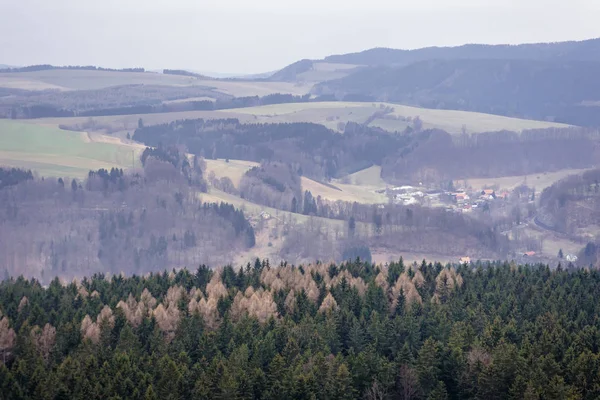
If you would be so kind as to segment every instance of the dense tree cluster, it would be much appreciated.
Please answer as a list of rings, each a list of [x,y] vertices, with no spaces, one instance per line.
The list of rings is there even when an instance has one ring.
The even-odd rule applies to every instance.
[[[142,171],[127,175],[118,169],[91,171],[85,181],[55,179],[29,179],[31,172],[20,171],[27,181],[0,189],[0,237],[0,277],[23,275],[32,276],[47,282],[55,275],[67,277],[89,275],[101,271],[141,273],[203,262],[208,263],[224,263],[229,261],[235,252],[255,246],[254,231],[243,212],[230,205],[204,204],[198,196],[201,189],[190,185],[189,180],[170,163],[149,155]]]
[[[236,119],[223,120],[188,120],[139,128],[133,138],[151,146],[166,144],[185,144],[190,152],[210,158],[227,158],[254,161],[276,161],[296,165],[307,176],[319,179],[338,177],[375,164],[382,166],[382,177],[390,182],[407,183],[411,182],[446,183],[452,179],[523,175],[565,169],[588,168],[597,164],[596,144],[600,141],[600,135],[597,130],[580,128],[548,129],[531,130],[520,133],[503,131],[453,136],[441,130],[414,130],[392,135],[378,129],[352,123],[347,124],[342,135],[321,125],[303,123],[283,124],[241,124]]]
[[[205,86],[175,86],[130,84],[96,89],[64,91],[49,90],[41,91],[27,91],[16,89],[1,89],[0,93],[8,96],[0,96],[0,117],[12,119],[87,116],[120,115],[182,111],[198,109],[213,109],[212,101],[209,108],[195,108],[193,104],[175,102],[171,101],[189,98],[208,97],[218,100],[231,99],[230,95],[216,92]],[[83,123],[69,125],[73,129],[87,130]]]
[[[379,129],[351,123],[347,124],[343,134],[327,129],[323,125],[307,123],[273,124],[242,124],[235,119],[205,121],[201,119],[177,121],[173,123],[143,127],[136,130],[133,138],[150,146],[157,146],[161,143],[166,144],[185,144],[191,153],[201,155],[207,158],[225,158],[255,161],[276,161],[294,165],[302,169],[304,175],[319,178],[329,178],[351,173],[374,164],[381,165],[384,158],[404,149],[418,138],[407,135],[391,135]]]
[[[599,370],[600,328],[597,321],[600,274],[595,270],[552,271],[547,267],[504,264],[445,266],[439,264],[403,265],[402,260],[382,267],[357,261],[338,265],[274,266],[258,261],[238,271],[228,267],[213,271],[203,266],[194,273],[186,270],[130,277],[99,275],[69,284],[55,279],[45,289],[37,282],[20,278],[0,282],[0,394],[6,399],[103,398],[160,399],[201,398],[438,399],[596,399],[600,394],[596,382]]]
[[[193,111],[205,111],[259,106],[273,104],[319,101],[321,99],[311,99],[309,95],[300,96],[276,93],[261,97],[257,96],[235,97],[214,90],[207,86],[175,86],[131,84],[98,89],[82,90],[64,92],[58,91],[25,91],[17,89],[1,89],[0,92],[7,92],[10,96],[0,96],[0,118],[25,119],[59,117],[89,117]],[[73,130],[84,129],[82,124],[65,125]],[[215,100],[195,100],[199,97],[206,97]]]
[[[596,129],[570,128],[549,128],[547,129],[530,130],[519,133],[506,131],[469,134],[454,136],[440,130],[429,130],[419,133],[419,142],[384,159],[382,165],[382,177],[391,182],[401,182],[409,176],[413,182],[447,182],[453,179],[525,175],[564,169],[587,168],[596,166],[598,157],[596,147],[600,140],[600,132]]]
[[[33,175],[31,170],[25,170],[17,168],[0,168],[0,189],[10,186],[16,185],[22,182],[33,179]]]
[[[541,222],[551,228],[563,233],[576,234],[579,229],[600,225],[600,169],[593,169],[577,175],[572,175],[557,182],[543,191],[540,197],[540,212],[538,217]]]
[[[262,204],[279,209],[294,212],[299,212],[301,205],[301,184],[300,177],[297,173],[289,164],[277,163],[264,163],[259,167],[255,167],[246,172],[240,182],[239,188],[240,196],[255,203]]]

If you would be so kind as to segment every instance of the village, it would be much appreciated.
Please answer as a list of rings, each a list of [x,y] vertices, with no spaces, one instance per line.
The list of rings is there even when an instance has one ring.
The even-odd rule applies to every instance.
[[[460,187],[451,186],[448,190],[429,188],[423,185],[415,186],[404,185],[387,188],[380,193],[385,193],[391,203],[405,206],[442,207],[448,212],[473,214],[473,217],[486,219],[506,217],[518,209],[524,215],[516,220],[513,226],[503,233],[513,240],[524,235],[517,233],[531,228],[540,229],[540,227],[529,227],[533,220],[531,213],[535,214],[535,190],[524,185],[513,188],[509,190],[489,187],[474,188],[465,183]],[[543,261],[548,263],[548,254],[544,255],[540,253],[542,246],[541,242],[533,246],[528,240],[523,240],[522,249],[514,252],[513,256],[516,261],[523,263]],[[554,261],[561,261],[566,264],[577,262],[577,255],[565,253],[563,257],[559,257]],[[469,264],[477,260],[465,255],[454,260],[460,264]]]
[[[505,190],[497,192],[495,189],[461,189],[449,191],[450,190],[431,189],[421,186],[417,187],[405,185],[388,188],[383,191],[391,201],[395,204],[407,206],[414,205],[418,205],[430,207],[443,207],[452,212],[463,213],[468,213],[476,211],[489,211],[491,203],[507,200],[512,193]]]

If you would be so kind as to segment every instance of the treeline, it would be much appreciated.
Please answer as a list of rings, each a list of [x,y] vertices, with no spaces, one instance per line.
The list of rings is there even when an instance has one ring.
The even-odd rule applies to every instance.
[[[223,110],[236,108],[253,107],[265,105],[289,103],[306,102],[310,101],[310,95],[298,96],[287,94],[272,94],[261,97],[256,96],[225,98],[220,98],[215,101],[207,100],[194,100],[186,101],[183,99],[175,103],[163,103],[152,105],[145,105],[91,110],[74,113],[74,116],[95,116],[118,115],[141,114],[163,113],[191,111],[206,111]],[[208,95],[212,96],[212,92]]]
[[[171,75],[175,75],[193,77],[203,79],[212,79],[210,78],[200,74],[185,70],[173,69],[163,69],[163,74]]]
[[[106,68],[94,66],[55,66],[47,64],[42,64],[40,65],[34,65],[23,67],[19,67],[0,69],[0,73],[10,73],[27,72],[31,72],[51,70],[75,70],[98,71],[125,72],[145,72],[145,69],[140,67],[134,68],[128,68],[116,69]]]
[[[6,399],[105,398],[158,399],[195,398],[281,399],[285,398],[362,399],[597,399],[600,395],[596,380],[600,372],[600,329],[598,325],[600,276],[597,270],[550,270],[546,265],[522,266],[505,263],[451,267],[438,264],[405,265],[401,260],[382,267],[360,262],[275,267],[259,260],[238,271],[228,267],[213,272],[203,265],[194,272],[185,270],[130,277],[97,275],[71,284],[54,279],[46,289],[35,280],[11,279],[0,283],[0,393]]]
[[[10,186],[16,185],[22,182],[33,179],[33,175],[31,170],[26,170],[15,168],[4,168],[0,167],[0,189]]]
[[[589,168],[597,164],[597,144],[600,140],[600,134],[596,129],[576,128],[553,128],[525,131],[521,133],[505,131],[453,136],[441,130],[412,131],[396,134],[354,123],[347,123],[342,135],[321,125],[305,123],[277,124],[242,124],[237,120],[186,120],[140,128],[134,133],[134,139],[154,147],[161,143],[184,144],[190,152],[210,158],[225,158],[255,161],[273,161],[289,163],[302,170],[305,175],[321,180],[340,176],[374,165],[382,165],[382,177],[390,182],[399,183],[426,182],[432,184],[445,184],[454,179],[523,175],[564,169]]]
[[[374,164],[381,165],[385,157],[401,152],[420,139],[418,135],[392,135],[377,128],[371,128],[352,123],[347,123],[343,134],[328,129],[322,125],[309,123],[251,124],[241,124],[237,119],[217,120],[206,120],[198,119],[177,121],[166,124],[141,127],[134,132],[133,139],[151,146],[156,146],[160,143],[185,145],[189,152],[209,158],[239,159],[259,162],[263,161],[280,162],[293,165],[305,175],[318,179],[327,179],[341,176],[370,166]]]
[[[301,209],[301,195],[302,191],[300,177],[294,169],[289,164],[277,163],[265,163],[258,167],[254,167],[245,173],[240,182],[239,189],[240,197],[247,199],[255,203],[287,211],[296,212]]]
[[[141,113],[182,111],[193,109],[194,105],[174,103],[169,101],[189,98],[208,97],[218,100],[224,100],[232,97],[203,86],[169,86],[132,84],[98,89],[67,91],[46,90],[40,91],[4,90],[6,96],[0,96],[0,117],[18,119],[83,116],[122,115]]]
[[[521,133],[505,131],[453,136],[441,130],[429,130],[419,134],[419,144],[399,153],[394,157],[387,157],[382,162],[382,177],[391,182],[403,182],[408,177],[411,182],[447,182],[453,179],[524,175],[568,169],[590,168],[597,165],[598,156],[596,148],[600,140],[600,133],[597,129],[575,128],[550,128],[525,131]]]
[[[310,95],[298,96],[287,94],[272,94],[264,96],[234,97],[213,91],[206,87],[184,87],[180,88],[167,86],[137,85],[123,86],[93,90],[66,92],[51,91],[27,93],[20,93],[18,97],[12,97],[0,100],[0,116],[13,119],[27,119],[61,117],[86,117],[177,112],[192,111],[208,111],[259,106],[263,105],[317,101],[322,99],[310,100]],[[207,100],[193,100],[185,101],[186,98],[203,97],[215,98],[215,101]],[[174,102],[170,100],[182,100]]]
[[[255,246],[254,229],[243,213],[230,205],[203,204],[197,193],[207,186],[202,177],[200,161],[182,169],[181,162],[175,165],[152,155],[146,158],[143,171],[125,175],[121,169],[91,171],[85,181],[58,179],[32,179],[0,189],[0,236],[0,277],[23,275],[47,281],[54,275],[68,277],[88,275],[101,271],[143,273],[195,263],[227,263],[237,252]]]
[[[346,222],[345,233],[349,240],[360,238],[360,242],[376,247],[392,249],[397,253],[408,252],[443,254],[459,256],[466,254],[476,257],[495,258],[505,258],[511,250],[511,243],[501,232],[500,226],[493,221],[484,221],[462,214],[449,212],[442,208],[435,208],[392,204],[380,205],[368,205],[355,202],[331,201],[324,200],[320,196],[314,197],[310,191],[305,191],[303,201],[298,203],[298,212],[303,214],[344,221]],[[357,226],[357,223],[367,224],[370,230],[366,238]]]

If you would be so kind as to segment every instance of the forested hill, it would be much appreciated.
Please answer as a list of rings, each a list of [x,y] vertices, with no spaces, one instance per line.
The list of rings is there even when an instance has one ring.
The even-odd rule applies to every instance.
[[[237,272],[230,267],[214,271],[202,266],[196,272],[182,271],[129,277],[100,275],[67,285],[56,279],[47,287],[21,278],[0,282],[0,398],[5,399],[179,399],[183,398],[336,399],[595,399],[599,398],[600,348],[599,312],[600,274],[595,270],[551,270],[546,266],[522,266],[499,264],[453,267],[428,264],[405,266],[401,261],[382,268],[358,261],[341,265],[318,264],[302,267],[274,266],[258,261]]]
[[[323,61],[333,63],[365,65],[405,65],[416,62],[437,59],[507,59],[538,60],[559,59],[563,61],[600,61],[600,39],[589,39],[591,40],[550,43],[542,43],[511,45],[496,45],[470,44],[454,47],[431,47],[412,50],[407,50],[384,48],[375,48],[355,53],[328,56]]]
[[[561,122],[575,125],[600,126],[600,120],[596,102],[600,100],[600,79],[597,72],[600,68],[600,62],[578,61],[569,62],[496,59],[463,60],[438,60],[424,61],[401,67],[384,66],[367,68],[340,79],[321,83],[313,90],[318,95],[334,94],[339,97],[361,96],[366,99],[414,104],[430,108],[454,109]]]

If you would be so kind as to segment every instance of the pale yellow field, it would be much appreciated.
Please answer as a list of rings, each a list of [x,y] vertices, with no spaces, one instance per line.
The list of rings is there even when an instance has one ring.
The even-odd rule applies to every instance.
[[[224,160],[211,160],[207,159],[205,161],[207,165],[207,175],[214,171],[216,177],[220,178],[222,177],[226,177],[230,178],[235,186],[238,187],[241,179],[246,172],[253,167],[261,164],[252,161],[234,160],[227,162]]]
[[[428,129],[435,128],[442,129],[452,134],[461,134],[464,126],[467,133],[477,133],[481,132],[506,130],[519,132],[528,129],[534,129],[552,127],[566,127],[569,125],[542,121],[528,120],[467,111],[428,109],[395,104],[385,104],[395,110],[390,115],[405,117],[414,117],[419,116],[423,123],[423,129]],[[406,124],[406,121],[397,121],[401,131]],[[386,120],[386,123],[390,123],[394,120]]]
[[[297,103],[283,104],[228,110],[234,113],[252,114],[258,117],[265,117],[278,122],[282,119],[286,122],[312,122],[326,124],[350,121],[363,122],[377,111],[381,111],[381,106],[393,108],[392,116],[405,118],[409,117],[414,118],[418,116],[423,122],[423,129],[438,128],[453,134],[461,134],[465,124],[467,133],[475,133],[489,131],[509,130],[519,132],[526,129],[553,127],[565,127],[569,125],[548,122],[520,119],[487,114],[463,111],[429,109],[386,103],[334,102],[317,102],[313,103]],[[390,131],[397,130],[402,130],[407,126],[407,122],[402,120],[384,119],[374,120],[373,126],[377,126],[377,121],[386,121],[381,127]]]
[[[336,183],[333,184],[338,190],[305,177],[302,177],[302,190],[309,190],[314,197],[320,196],[326,200],[335,201],[340,200],[350,202],[356,202],[368,204],[376,204],[385,203],[387,200],[386,196],[382,194],[376,193],[369,187],[356,185]]]
[[[466,186],[475,189],[479,189],[496,187],[500,190],[510,190],[522,185],[526,185],[535,188],[539,193],[554,183],[570,175],[580,174],[588,169],[568,169],[554,172],[541,173],[528,175],[492,178],[470,179],[466,179]],[[460,187],[465,187],[465,180],[455,180],[455,186]]]
[[[100,89],[114,86],[138,84],[151,85],[180,86],[204,86],[213,90],[239,97],[248,96],[263,96],[275,93],[281,93],[299,95],[303,95],[309,92],[312,86],[307,84],[297,84],[286,82],[260,82],[226,81],[203,79],[195,77],[148,72],[89,71],[85,70],[47,70],[42,71],[11,73],[0,73],[0,87],[19,88],[29,90],[55,89],[62,90],[79,90]]]
[[[548,122],[518,119],[486,114],[448,110],[435,110],[383,103],[339,102],[314,102],[312,103],[292,103],[213,111],[199,111],[117,116],[93,117],[98,122],[105,125],[110,125],[122,131],[130,131],[135,129],[139,118],[143,118],[145,125],[167,123],[182,119],[208,119],[237,118],[244,123],[276,123],[309,122],[320,124],[334,130],[341,130],[346,122],[364,123],[376,112],[382,112],[382,106],[394,108],[393,114],[412,118],[419,116],[423,122],[423,128],[440,128],[454,134],[460,134],[464,123],[467,127],[467,132],[495,131],[504,129],[516,131],[533,128],[554,127],[567,126]],[[57,126],[61,124],[71,125],[85,122],[88,117],[76,117],[74,118],[52,118],[35,120],[36,123]],[[405,120],[375,120],[372,124],[392,132],[397,130],[401,131],[408,125]],[[220,84],[227,84],[231,82],[220,82]]]
[[[188,86],[189,85],[197,84],[198,80],[197,78],[148,72],[125,72],[103,71],[69,70],[47,70],[42,71],[11,73],[0,73],[0,88],[9,85],[13,85],[20,80],[24,86],[22,88],[26,89],[26,86],[39,85],[49,85],[54,88],[59,88],[63,90],[76,90],[99,89],[114,86],[134,84]]]
[[[381,177],[381,167],[376,165],[370,167],[354,173],[347,176],[348,182],[354,185],[364,186],[368,186],[380,188],[385,188],[386,183]]]
[[[334,188],[305,177],[301,177],[301,181],[302,191],[309,190],[314,197],[320,196],[324,199],[331,201],[335,201],[340,200],[344,201],[371,204],[385,203],[387,199],[385,195],[374,192],[374,186],[365,183],[365,185],[356,184],[344,184],[337,182],[333,184]],[[222,160],[205,160],[207,165],[207,174],[214,173],[217,178],[226,177],[230,178],[235,186],[238,187],[241,179],[246,172],[251,168],[259,165],[259,163],[247,161],[235,160],[226,161]],[[383,187],[386,187],[384,182]]]
[[[59,90],[61,91],[68,90],[67,88],[38,80],[34,80],[20,77],[14,77],[10,75],[0,75],[0,87],[12,89],[19,89],[35,91],[42,90]]]
[[[254,96],[264,96],[276,93],[302,95],[309,93],[313,85],[284,82],[272,82],[234,81],[198,80],[196,84],[211,87],[220,92],[237,97]]]

